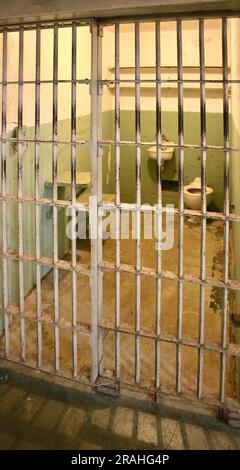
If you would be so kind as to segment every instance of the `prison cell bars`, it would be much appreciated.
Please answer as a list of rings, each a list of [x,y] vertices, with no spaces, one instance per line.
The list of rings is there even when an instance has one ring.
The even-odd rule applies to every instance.
[[[157,96],[156,105],[157,116],[159,116],[161,83],[170,82],[177,83],[178,91],[178,119],[179,139],[175,147],[179,149],[180,156],[179,163],[179,177],[180,181],[179,196],[179,208],[174,210],[174,214],[179,216],[179,269],[177,275],[164,271],[158,266],[156,271],[149,268],[138,268],[128,265],[120,265],[120,267],[109,262],[102,263],[101,269],[105,272],[126,272],[134,274],[136,278],[139,274],[153,276],[160,285],[161,279],[176,279],[178,283],[178,329],[176,338],[168,338],[161,332],[159,306],[157,308],[157,324],[159,328],[155,336],[139,331],[121,327],[119,331],[135,336],[136,346],[141,337],[155,337],[156,347],[161,340],[176,344],[177,351],[176,384],[176,392],[181,394],[181,375],[182,371],[181,358],[181,346],[192,346],[197,348],[198,356],[197,388],[196,397],[208,403],[208,399],[203,394],[203,365],[204,351],[212,350],[221,354],[220,394],[219,403],[224,403],[225,363],[227,353],[239,355],[240,351],[227,349],[226,337],[227,317],[227,294],[229,288],[238,289],[239,282],[228,280],[229,248],[229,226],[230,220],[235,221],[239,220],[238,215],[229,213],[229,150],[237,151],[237,148],[229,145],[228,130],[228,89],[229,83],[240,83],[240,80],[228,80],[227,48],[227,20],[223,19],[223,67],[224,73],[223,80],[206,80],[205,63],[204,19],[199,19],[199,48],[200,80],[183,80],[182,50],[182,20],[177,20],[177,40],[178,74],[177,80],[161,79],[158,54],[156,58],[156,80],[140,80],[138,73],[138,65],[135,54],[135,79],[120,79],[115,73],[115,80],[102,80],[102,84],[115,84],[115,93],[121,83],[135,83],[135,113],[137,117],[136,91],[141,83],[156,83],[156,92]],[[225,207],[224,214],[208,212],[207,207],[206,182],[206,167],[207,150],[225,150]],[[224,83],[224,133],[225,137],[224,146],[215,146],[207,145],[206,138],[206,83]],[[225,252],[224,267],[225,272],[223,281],[219,281],[206,277],[206,221],[211,218],[225,221],[225,234],[224,238]],[[211,344],[204,340],[205,308],[205,289],[207,285],[220,284],[225,291],[221,346]],[[201,149],[201,190],[202,204],[201,211],[194,211],[184,208],[183,190],[184,186],[184,149]],[[183,123],[183,87],[184,83],[200,83],[201,144],[184,144]],[[184,215],[200,217],[201,221],[201,258],[200,277],[184,274],[183,265]],[[200,287],[199,308],[200,315],[199,320],[199,341],[188,341],[182,334],[183,296],[183,287],[185,282],[192,282]],[[115,205],[102,203],[106,209],[120,211],[139,212],[138,204],[121,203]],[[155,393],[160,383],[160,369],[158,360],[161,352],[156,348],[155,381]],[[126,145],[133,146],[138,149],[140,143],[148,147],[151,142],[134,141],[119,141],[119,147]],[[158,167],[160,162],[159,158],[161,150],[170,146],[157,139]],[[150,210],[158,215],[158,210],[141,206],[139,211],[146,212]],[[137,42],[138,22],[135,21],[135,51],[137,51]],[[114,327],[105,325],[106,330],[117,331]],[[102,141],[101,145],[109,145],[113,141]],[[157,170],[158,190],[160,194],[159,185],[159,167]],[[163,208],[163,213],[168,213],[168,208]],[[160,49],[156,38],[156,50]],[[138,354],[136,347],[135,356],[137,362]],[[158,27],[156,22],[156,36],[158,36]],[[119,23],[115,23],[115,29]],[[137,384],[142,387],[141,383]]]
[[[201,218],[202,224],[202,232],[204,235],[204,217],[217,220],[223,220],[225,225],[224,244],[225,251],[224,262],[224,277],[223,281],[219,281],[206,277],[202,268],[200,278],[190,275],[183,274],[179,276],[181,264],[179,262],[179,273],[176,275],[166,271],[157,272],[151,269],[143,268],[138,269],[127,265],[111,266],[111,263],[100,264],[100,271],[130,272],[136,277],[144,274],[156,278],[157,283],[162,279],[176,279],[179,283],[189,282],[202,287],[204,292],[206,285],[220,287],[224,289],[224,309],[222,329],[222,340],[221,345],[208,343],[202,337],[202,341],[188,340],[179,333],[181,326],[181,308],[179,308],[179,312],[178,334],[176,338],[167,336],[163,333],[153,334],[144,333],[141,329],[132,331],[122,327],[118,329],[119,336],[121,332],[133,335],[140,338],[145,337],[152,338],[156,343],[159,341],[175,344],[177,348],[185,345],[191,347],[196,348],[199,352],[198,387],[197,395],[200,399],[202,394],[201,371],[200,358],[204,351],[213,351],[219,353],[221,357],[221,369],[220,380],[219,401],[210,399],[203,397],[205,402],[213,402],[217,404],[222,404],[226,402],[224,386],[225,382],[226,354],[240,356],[240,351],[227,344],[227,312],[228,288],[240,290],[240,282],[229,280],[228,274],[229,254],[229,226],[230,220],[239,222],[240,218],[238,214],[230,214],[229,209],[229,162],[230,150],[236,151],[240,150],[229,145],[229,131],[228,116],[229,112],[228,93],[228,89],[229,83],[240,83],[240,80],[228,80],[227,39],[227,20],[225,19],[222,24],[223,62],[223,80],[218,82],[223,83],[224,93],[224,107],[223,111],[224,121],[224,146],[207,146],[203,138],[205,138],[204,132],[204,98],[205,84],[210,81],[205,80],[204,69],[204,49],[203,24],[199,23],[200,33],[200,74],[201,102],[201,118],[202,122],[201,129],[201,145],[188,145],[181,142],[176,145],[183,153],[185,148],[193,149],[200,148],[202,153],[202,194],[206,199],[206,193],[204,196],[204,172],[205,158],[203,152],[213,149],[224,150],[225,156],[224,172],[225,178],[225,197],[224,214],[208,212],[204,212],[204,200],[202,203],[202,207],[201,211],[191,211],[180,207],[173,212],[181,218],[185,215],[194,215]],[[21,135],[22,119],[22,109],[19,105],[19,118],[18,122],[19,134],[17,139],[7,138],[6,129],[6,98],[7,82],[6,67],[3,70],[2,86],[3,90],[2,99],[2,134],[1,139],[2,145],[2,149],[11,141],[17,141],[20,158],[18,162],[18,168],[21,169],[21,153],[19,144],[23,144],[27,142],[33,142],[40,144],[41,139],[28,139]],[[93,158],[94,172],[94,177],[96,177],[99,171],[97,164],[96,157],[98,154],[98,133],[96,127],[96,113],[99,111],[98,106],[98,84],[103,83],[98,74],[98,67],[92,63],[93,71],[93,82],[91,88],[93,92],[94,101],[92,111],[94,124],[92,129],[93,143],[91,152]],[[181,24],[178,20],[177,32],[178,52],[178,77],[177,81],[178,85],[180,112],[183,111],[182,106],[182,90],[184,81],[182,76],[181,57]],[[23,203],[25,199],[19,192],[17,199],[6,194],[6,163],[3,162],[6,157],[3,150],[2,160],[2,193],[1,197],[2,209],[4,213],[4,205],[8,200],[15,200],[19,203]],[[94,372],[93,377],[97,378],[98,360],[96,352],[98,348],[97,341],[97,325],[95,313],[92,317],[93,323],[92,335],[93,367]],[[139,213],[150,210],[141,205],[121,204],[121,203],[115,205],[107,204],[102,206],[106,208],[113,209],[135,211]],[[3,274],[5,285],[7,284],[7,272],[4,273],[4,260],[7,271],[7,259],[13,259],[23,262],[23,257],[19,248],[18,256],[7,252],[4,245],[4,235],[3,238]],[[19,79],[18,83],[20,91],[19,96],[19,103],[21,106],[22,98],[22,92],[21,88],[26,81],[20,80],[23,71],[20,65],[22,61],[23,39],[23,35],[19,42]],[[92,27],[94,37],[93,42],[94,57],[99,60],[97,24]],[[7,55],[6,51],[7,47],[7,33],[3,32],[3,42],[6,46],[3,51],[3,62],[6,66]],[[140,141],[130,142],[118,142],[119,152],[122,145],[134,145],[136,149],[140,148],[141,138]],[[179,360],[177,373],[178,371],[177,392],[181,391],[181,365]],[[4,315],[7,320],[11,309],[8,307],[5,293],[4,302]],[[134,82],[136,85],[136,90],[135,100],[138,101],[137,94],[137,88],[140,93],[140,78],[136,74]],[[35,260],[31,258],[37,265],[51,265],[50,258],[48,263],[40,258]],[[95,258],[94,270],[92,272],[97,272],[97,267],[99,260],[95,244],[94,256]],[[162,148],[167,147],[167,145],[157,141],[158,157],[158,163],[160,163],[159,156]],[[58,199],[48,202],[54,207],[62,207]],[[76,267],[77,271],[90,275],[84,267],[80,265]],[[71,144],[88,145],[87,142],[74,141],[71,136]],[[156,85],[159,89],[162,82],[161,77],[156,77]],[[55,145],[65,141],[57,140],[57,133],[54,140],[49,142]],[[63,267],[73,273],[73,267],[67,263]],[[30,202],[42,204],[47,202],[39,200],[36,195],[36,201],[32,200]],[[59,260],[53,260],[53,266],[55,270],[59,265]],[[181,132],[182,124],[181,112],[179,114],[179,129]],[[109,145],[109,142],[99,140],[99,146]],[[204,242],[203,240],[201,252],[201,261],[203,260],[204,248]],[[99,180],[94,180],[94,192],[99,184]],[[200,317],[199,331],[203,330],[203,324]],[[7,355],[7,339],[5,339],[5,355]],[[137,52],[137,37],[137,33],[135,36],[135,47]],[[120,81],[116,76],[114,81],[120,85]],[[24,310],[21,314],[21,319],[24,323]],[[41,81],[37,79],[35,85],[40,85]],[[36,319],[41,324],[45,322],[41,319]],[[7,231],[3,224],[3,235]],[[200,315],[204,320],[204,309]],[[57,78],[53,86],[60,82]],[[142,145],[148,145],[152,143],[143,142]],[[21,350],[21,355],[22,359],[25,351]],[[167,209],[163,208],[163,213],[167,213]],[[21,182],[19,177],[19,185],[21,190]],[[25,256],[26,260],[30,260],[30,257]],[[139,30],[136,26],[135,33]],[[72,324],[71,330],[75,331]],[[112,331],[117,331],[115,326]],[[135,110],[137,118],[137,106]],[[92,285],[94,280],[95,273],[92,280]],[[91,302],[94,303],[95,299],[94,297]],[[54,57],[56,58],[56,48]],[[137,53],[135,59],[137,63]],[[74,83],[73,79],[69,82]],[[181,307],[181,301],[178,306]],[[180,198],[182,197],[180,190]],[[154,208],[150,209],[154,212]],[[139,387],[143,386],[139,383]]]
[[[38,368],[42,368],[42,335],[41,310],[41,266],[38,262],[41,256],[41,227],[40,216],[41,212],[39,204],[37,202],[40,197],[40,183],[39,179],[40,165],[40,144],[38,141],[40,138],[40,83],[41,51],[41,31],[39,27],[37,27],[36,32],[36,67],[35,100],[35,175],[35,196],[36,200],[35,211],[35,229],[36,237],[35,241],[36,249],[36,306],[37,330],[37,364]]]
[[[197,389],[197,395],[200,400],[202,398],[203,364],[204,331],[205,325],[205,292],[206,266],[206,220],[207,203],[206,192],[206,161],[207,157],[206,150],[202,149],[201,154],[201,209],[202,213],[201,224],[201,242],[200,275],[200,279],[204,282],[200,286],[199,318],[199,341],[200,347],[198,353],[198,366]],[[200,110],[201,132],[201,143],[202,147],[206,147],[206,96],[205,73],[205,45],[204,24],[204,20],[199,20],[199,53],[200,75]]]
[[[52,171],[53,193],[53,249],[54,267],[53,271],[54,277],[54,366],[55,372],[58,372],[60,368],[60,363],[59,359],[60,355],[59,346],[59,324],[58,326],[59,318],[59,273],[56,264],[58,260],[58,209],[55,203],[58,199],[57,172],[58,143],[56,142],[58,135],[58,26],[54,25],[53,62],[53,111],[52,134]]]
[[[24,80],[23,71],[24,25],[18,29],[19,44],[18,61],[18,81],[7,80],[7,57],[8,31],[7,27],[2,33],[3,41],[2,70],[2,114],[1,147],[2,151],[1,160],[1,192],[2,222],[2,236],[3,240],[1,256],[3,264],[3,303],[5,348],[4,353],[5,357],[9,358],[9,314],[20,320],[20,362],[25,362],[26,357],[25,348],[25,323],[26,317],[24,309],[24,262],[28,261],[36,264],[36,314],[35,318],[37,329],[37,367],[42,369],[42,324],[50,324],[54,326],[55,348],[54,369],[60,376],[59,352],[59,322],[58,285],[58,267],[69,270],[74,278],[77,272],[90,277],[90,271],[83,265],[71,265],[66,262],[58,260],[57,221],[57,207],[68,207],[72,201],[67,204],[57,199],[57,147],[59,143],[57,130],[58,118],[57,114],[58,100],[58,82],[70,83],[73,89],[71,102],[72,120],[72,133],[70,141],[60,141],[66,143],[71,143],[73,148],[77,145],[90,146],[88,141],[76,141],[76,105],[75,88],[77,83],[90,84],[90,79],[76,80],[76,38],[74,42],[76,22],[72,24],[73,35],[72,48],[72,75],[71,80],[58,80],[58,32],[59,24],[54,24],[54,46],[53,69],[53,80],[41,80],[40,72],[41,58],[41,26],[36,25],[36,51],[35,80]],[[53,83],[53,119],[52,140],[41,139],[40,132],[40,89],[41,83]],[[39,180],[40,162],[40,146],[43,142],[52,144],[53,148],[52,162],[53,194],[52,200],[40,199],[40,184]],[[53,208],[54,258],[42,258],[40,246],[40,209],[41,205],[48,205]],[[41,318],[41,267],[52,267],[54,271],[54,322]],[[23,132],[23,88],[24,84],[35,84],[35,130],[33,139],[28,139]],[[35,243],[36,249],[35,256],[24,254],[23,225],[23,206],[24,202],[32,203],[35,208]],[[23,146],[28,143],[34,143],[35,197],[25,197],[23,193]],[[6,121],[7,107],[7,84],[18,84],[18,136],[14,138],[8,137]],[[18,253],[8,252],[7,239],[7,201],[16,201],[18,206]],[[18,173],[17,197],[7,193],[7,148],[10,143],[16,143],[18,157],[17,161]],[[8,260],[17,261],[19,276],[19,311],[8,305]],[[71,328],[67,321],[65,326],[61,324],[61,329],[71,329],[73,337],[73,378],[76,379],[77,361],[77,353],[76,338],[77,332],[84,335],[90,335],[86,328],[77,325],[75,304],[76,296],[73,292],[73,316]],[[76,252],[73,247],[72,258],[76,259]],[[75,185],[75,176],[72,185],[72,190]],[[74,149],[72,153],[74,161]]]

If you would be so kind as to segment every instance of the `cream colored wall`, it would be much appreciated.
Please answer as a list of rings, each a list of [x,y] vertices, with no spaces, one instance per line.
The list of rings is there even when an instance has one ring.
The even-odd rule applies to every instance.
[[[77,28],[77,79],[91,78],[91,38],[89,26]],[[71,28],[59,28],[59,59],[58,76],[59,80],[71,80]],[[47,29],[41,31],[41,80],[52,80],[53,76],[53,29]],[[36,38],[35,31],[28,31],[24,33],[24,80],[31,81],[35,81],[35,66]],[[8,33],[8,51],[7,56],[8,60],[7,75],[8,81],[14,81],[18,80],[18,32]],[[28,126],[34,126],[35,98],[35,84],[26,84],[23,89],[23,125]],[[58,120],[70,119],[71,115],[71,84],[60,83],[58,87]],[[18,89],[17,85],[8,85],[7,108],[7,125],[9,131],[17,125],[18,93]],[[41,124],[49,123],[52,119],[52,84],[41,84]],[[90,98],[88,85],[77,85],[77,116],[90,115]],[[2,58],[2,35],[0,35],[0,53]],[[0,66],[0,74],[2,74],[1,65]]]
[[[221,66],[222,61],[221,42],[221,20],[205,20],[205,44],[206,66]],[[198,21],[183,21],[183,66],[199,66],[199,52]],[[91,38],[89,26],[77,28],[77,78],[90,78],[91,66]],[[161,62],[163,66],[177,66],[176,22],[166,22],[161,24]],[[155,67],[155,38],[154,23],[142,23],[140,29],[140,59],[142,67]],[[59,29],[59,67],[58,71],[60,80],[69,80],[71,76],[71,28]],[[120,67],[133,67],[135,54],[134,47],[134,24],[121,24],[120,29]],[[53,30],[46,29],[41,32],[41,80],[51,80],[53,75]],[[114,77],[114,26],[104,27],[103,48],[103,78],[110,79]],[[34,31],[24,32],[24,80],[35,80],[35,56],[36,40]],[[8,33],[8,80],[18,80],[18,33]],[[23,125],[28,126],[34,126],[34,84],[24,86]],[[52,122],[52,84],[43,84],[41,88],[41,124]],[[70,119],[71,113],[71,84],[59,84],[59,120]],[[7,116],[8,130],[15,128],[17,121],[17,100],[18,92],[17,85],[8,85],[8,111]],[[90,102],[89,87],[85,85],[77,85],[77,116],[90,115]],[[207,112],[222,112],[222,90],[213,85],[207,85]],[[184,110],[190,112],[199,108],[199,85],[184,86]],[[175,84],[170,86],[163,85],[162,94],[162,109],[168,111],[177,111],[177,89]],[[155,86],[141,86],[141,110],[151,110],[155,108]],[[134,109],[134,87],[121,86],[121,109]],[[114,108],[114,86],[104,87],[103,96],[103,112]],[[199,73],[184,70],[184,79],[199,79]],[[150,79],[155,79],[155,70],[141,73],[141,78]],[[162,78],[176,78],[176,68],[162,74]],[[133,72],[121,71],[121,79],[134,78]],[[207,74],[208,79],[221,78],[221,74],[212,72]],[[0,42],[0,49],[2,49],[2,36]]]
[[[222,63],[221,36],[221,20],[205,20],[205,60],[206,66],[221,67]],[[198,21],[185,21],[182,23],[183,33],[183,66],[199,66],[199,38]],[[177,67],[177,57],[176,22],[169,22],[161,23],[161,62],[163,66],[173,67]],[[154,23],[142,23],[140,29],[140,61],[141,67],[155,67],[156,56],[155,43],[155,27]],[[120,67],[133,67],[135,54],[134,35],[134,24],[126,24],[120,26]],[[114,28],[111,26],[104,29],[103,51],[105,49],[104,78],[114,78],[114,71],[110,71],[109,68],[114,67]],[[206,86],[207,92],[207,112],[222,112],[222,91],[221,87],[210,84]],[[190,112],[199,109],[199,85],[184,85],[185,94],[184,105],[184,110]],[[162,103],[162,109],[168,111],[177,111],[177,91],[176,84],[168,86],[163,84],[162,91],[163,98]],[[155,107],[155,86],[141,86],[141,110],[153,110]],[[121,109],[134,109],[134,88],[130,89],[123,84],[121,96]],[[177,69],[162,73],[162,78],[177,79]],[[199,79],[199,73],[188,71],[184,71],[184,79]],[[155,69],[147,72],[141,73],[141,78],[146,79],[155,79]],[[222,79],[222,75],[220,71],[208,73],[206,78],[211,79]],[[128,78],[133,79],[135,74],[126,71],[122,71],[121,78],[126,79]],[[112,108],[114,105],[114,91],[112,88]]]

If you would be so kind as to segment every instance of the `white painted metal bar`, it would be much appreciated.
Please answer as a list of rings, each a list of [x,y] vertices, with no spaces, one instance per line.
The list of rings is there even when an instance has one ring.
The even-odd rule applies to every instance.
[[[135,77],[136,81],[135,88],[135,126],[136,154],[136,208],[137,206],[136,217],[136,274],[135,297],[135,326],[136,332],[139,332],[141,324],[141,277],[140,273],[141,263],[141,213],[139,209],[141,204],[141,142],[140,119],[140,82],[139,84],[140,76],[140,25],[137,21],[135,24]],[[135,352],[135,381],[137,385],[140,381],[141,362],[140,341],[140,337],[136,335]]]
[[[99,112],[98,85],[98,27],[97,22],[93,20],[91,23],[91,104],[91,145],[90,149],[91,165],[91,183],[92,209],[90,221],[91,245],[91,343],[92,361],[91,382],[93,386],[98,378],[99,370],[99,364],[102,358],[102,331],[99,337],[98,321],[99,319],[98,298],[99,288],[98,283],[99,279],[98,272],[98,251],[99,247],[98,232],[98,209],[97,204],[99,200],[99,179],[98,146],[98,114]]]
[[[162,143],[160,146],[162,149],[171,147],[179,149],[187,149],[194,150],[203,149],[201,145],[197,144],[181,144],[183,145],[175,144],[168,144]],[[209,151],[224,151],[227,149],[223,147],[225,146],[221,146],[207,145],[204,149]],[[137,147],[137,145],[135,141],[121,141],[118,145],[124,146],[128,145],[133,147]],[[115,142],[112,140],[103,140],[98,143],[103,147],[105,146],[114,145]],[[142,141],[140,145],[144,147],[148,147],[152,145],[152,142]],[[232,146],[228,148],[229,151],[234,151],[238,152],[240,151],[240,147],[236,147]],[[182,83],[184,82],[180,82],[178,83]]]
[[[52,147],[52,169],[53,191],[53,245],[54,271],[54,367],[56,372],[58,372],[60,368],[60,362],[59,355],[60,357],[59,344],[59,328],[58,324],[59,320],[59,283],[58,268],[56,264],[58,260],[58,209],[55,203],[58,199],[57,190],[57,166],[58,144],[54,141],[57,139],[58,131],[58,85],[57,81],[58,75],[58,26],[54,25],[54,36],[53,59],[53,107],[52,138],[53,142]]]
[[[183,290],[184,244],[184,213],[183,215],[184,207],[184,149],[180,148],[179,153],[178,175],[179,181],[179,212],[180,210],[179,219],[179,246],[178,269],[178,322],[177,329],[178,339],[180,340],[182,336],[182,327],[183,305]],[[178,78],[179,81],[178,86],[178,143],[180,147],[184,141],[183,118],[183,81],[182,44],[182,24],[181,20],[177,20],[177,50]],[[181,347],[179,343],[177,346],[176,363],[176,392],[181,393],[181,372],[182,366]]]
[[[156,141],[158,146],[157,149],[157,164],[156,168],[157,174],[157,208],[158,210],[156,215],[157,229],[157,243],[161,243],[162,225],[162,194],[161,171],[161,150],[162,136],[161,113],[161,107],[162,103],[161,96],[161,55],[160,26],[160,22],[157,21],[155,25],[156,62],[156,81],[157,79],[156,88]],[[161,331],[161,326],[160,324],[161,318],[162,278],[161,280],[162,264],[162,253],[159,245],[158,247],[157,254],[157,271],[158,277],[156,281],[156,334],[159,338]],[[156,349],[155,358],[155,379],[156,393],[159,394],[161,381],[160,360],[160,340],[157,340],[155,345]],[[159,401],[159,396],[156,395],[156,400]]]
[[[167,78],[165,79],[156,80],[152,79],[140,79],[139,82],[144,85],[145,84],[153,84],[158,83],[175,84],[179,83],[179,79],[169,79]],[[111,79],[102,79],[98,82],[103,85],[110,85],[115,83],[132,84],[136,83],[136,79],[123,79],[119,80]],[[217,84],[221,85],[222,83],[235,84],[239,84],[240,80],[235,79],[228,79],[225,81],[218,79],[205,79],[203,83],[210,84]],[[60,84],[69,84],[73,83],[90,85],[90,79],[85,78],[87,79],[69,80],[60,79],[56,81]],[[182,81],[186,84],[200,84],[202,80],[196,79],[185,79]],[[28,84],[34,84],[37,82],[34,80],[22,80],[23,85]],[[19,81],[17,80],[10,80],[6,82],[9,85],[18,85]],[[52,84],[52,80],[39,80],[38,82],[41,84]],[[195,72],[197,68],[192,66]],[[0,81],[0,85],[2,85],[2,81]],[[206,67],[205,72],[208,68]],[[161,68],[164,70],[164,67]]]
[[[75,142],[76,138],[76,71],[77,49],[77,28],[76,23],[73,23],[72,28],[72,74],[71,97],[71,141]],[[76,209],[72,208],[72,238],[71,242],[72,252],[72,269],[73,267],[72,276],[72,326],[77,327],[77,276],[76,272],[77,258],[75,229],[76,225]],[[72,142],[71,149],[71,193],[72,205],[76,204],[76,151],[77,149],[76,144]],[[74,328],[73,330],[72,341],[73,367],[73,377],[76,378],[78,370],[77,343],[77,334]]]
[[[102,75],[102,41],[104,30],[98,22],[97,29],[97,115],[92,117],[97,126],[97,173],[98,177],[97,188],[97,200],[98,204],[97,211],[98,239],[97,247],[98,269],[98,279],[97,284],[98,292],[97,296],[98,306],[97,310],[98,312],[98,325],[101,323],[103,310],[103,273],[99,268],[102,261],[103,251],[102,237],[99,234],[99,228],[102,222],[102,213],[101,209],[102,193],[102,183],[103,179],[102,170],[102,161],[103,149],[99,146],[99,142],[102,138],[102,97],[103,89],[101,85]],[[100,376],[103,372],[104,368],[104,356],[103,349],[104,333],[102,329],[98,327],[98,372]]]
[[[224,140],[224,147],[227,149],[224,153],[224,213],[227,218],[230,212],[229,201],[229,173],[230,153],[228,149],[229,145],[229,92],[228,85],[225,81],[223,85],[223,118]],[[221,344],[224,352],[221,353],[220,360],[220,381],[219,400],[224,404],[225,398],[225,389],[226,367],[226,351],[228,342],[227,337],[228,313],[228,288],[225,286],[223,293],[222,331],[221,336]],[[223,81],[228,77],[228,43],[227,20],[225,17],[222,21],[222,53]],[[229,220],[225,220],[224,227],[224,260],[223,275],[224,283],[227,284],[229,279],[229,247],[230,225]]]
[[[162,149],[171,147],[179,149],[202,150],[202,146],[197,144],[184,144],[180,146],[177,144],[168,144],[162,143],[160,146]],[[30,143],[35,143],[35,139],[29,138],[24,138],[20,139],[14,138],[10,138],[0,138],[0,142],[6,142],[21,143],[25,144]],[[208,151],[224,151],[227,149],[222,146],[207,145],[204,149]],[[111,145],[115,145],[115,140],[103,140],[99,139],[98,143],[100,147],[103,147]],[[123,141],[119,142],[119,146],[125,146],[127,145],[132,147],[136,147],[137,145],[135,141]],[[90,147],[90,141],[80,141],[76,140],[76,145],[83,147]],[[69,144],[73,143],[69,140],[57,139],[56,138],[55,143],[60,144]],[[233,152],[240,152],[240,147],[229,146],[227,150]],[[152,146],[152,142],[142,141],[140,146],[147,147]],[[52,140],[48,139],[39,139],[38,142],[47,144],[48,143],[52,144]]]
[[[5,29],[3,32],[3,42],[2,46],[3,50],[2,59],[2,125],[1,133],[3,138],[6,137],[7,132],[6,128],[7,110],[7,48],[7,32]],[[6,171],[7,149],[7,142],[2,142],[1,148],[2,152],[1,159],[1,193],[4,198],[7,192],[7,176]],[[3,272],[3,305],[5,310],[8,306],[9,297],[8,274],[8,262],[6,258],[2,260]],[[3,253],[6,253],[8,248],[7,243],[7,204],[5,200],[2,200],[2,245]],[[6,359],[9,355],[9,319],[8,315],[4,314],[4,327],[5,349],[5,353]]]
[[[120,140],[120,68],[120,37],[119,24],[115,24],[115,78],[116,82],[115,91],[115,139],[116,143],[115,148],[115,173],[116,195],[116,205],[119,205],[121,201],[120,192],[120,155],[121,149],[118,143]],[[115,283],[116,287],[115,296],[115,325],[116,329],[115,346],[115,371],[116,381],[120,382],[120,333],[117,331],[120,327],[120,304],[121,306],[120,298],[121,294],[120,285],[120,274],[119,269],[121,261],[120,252],[121,247],[120,242],[120,221],[121,213],[119,208],[116,208],[115,216],[116,238],[116,266]]]
[[[230,213],[228,217],[225,216],[223,212],[206,211],[206,218],[210,220],[216,220],[223,221],[228,220],[231,222],[240,222],[240,214]],[[21,200],[25,202],[30,203],[35,205],[36,201],[39,205],[49,206],[52,207],[54,204],[52,199],[42,198],[38,199],[37,201],[32,197],[24,196]],[[184,216],[202,218],[202,212],[199,210],[184,209],[183,214]],[[137,210],[135,204],[127,203],[120,203],[117,207],[123,211],[129,211],[133,212]],[[150,212],[155,213],[157,208],[152,205],[148,205],[142,204],[140,207],[140,211],[143,213]],[[100,206],[104,210],[109,210],[113,211],[117,208],[115,204],[108,202],[103,201]],[[172,214],[179,215],[180,211],[176,207],[170,210],[168,207],[162,207],[162,212],[165,214]],[[0,201],[14,201],[18,202],[18,197],[14,195],[7,194],[6,196],[0,196]],[[55,204],[60,208],[65,208],[71,205],[71,201],[65,200],[57,200]],[[87,212],[88,210],[88,205],[84,202],[84,206]]]
[[[19,301],[20,307],[19,311],[20,315],[20,355],[21,361],[25,361],[25,330],[24,307],[24,262],[22,258],[24,254],[23,241],[23,204],[22,200],[23,194],[23,145],[20,141],[18,144],[18,200],[19,198],[18,207],[18,241],[19,263]],[[23,133],[23,87],[22,83],[23,77],[23,55],[24,33],[23,28],[20,28],[19,33],[19,66],[18,77],[19,81],[18,90],[18,135],[21,140]]]
[[[201,209],[202,213],[201,224],[201,253],[200,274],[200,278],[204,283],[200,285],[199,324],[199,341],[200,347],[198,357],[198,368],[197,391],[197,395],[199,399],[202,398],[203,376],[203,352],[204,340],[205,318],[205,284],[204,282],[206,278],[206,233],[207,225],[206,213],[207,209],[206,190],[206,163],[207,155],[206,150],[202,149],[201,154]],[[199,20],[199,51],[200,73],[200,78],[201,82],[200,87],[200,108],[201,130],[201,144],[204,148],[206,146],[206,97],[205,74],[205,45],[204,24],[204,20]]]
[[[41,266],[38,262],[41,256],[41,208],[36,202],[35,208],[35,223],[36,237],[35,241],[36,247],[36,262],[37,260],[36,269],[36,307],[37,329],[37,364],[40,369],[42,366],[42,325],[40,320],[41,318]],[[36,201],[40,198],[40,183],[39,179],[40,165],[40,143],[37,142],[40,137],[40,82],[39,84],[40,76],[41,52],[41,31],[39,27],[37,27],[36,32],[36,72],[35,95],[35,137],[36,141],[35,145],[35,195]]]

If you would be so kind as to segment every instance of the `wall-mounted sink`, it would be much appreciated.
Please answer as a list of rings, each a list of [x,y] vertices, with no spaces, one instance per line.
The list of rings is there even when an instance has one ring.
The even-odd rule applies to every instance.
[[[161,149],[161,168],[164,168],[165,162],[170,160],[173,158],[175,150],[175,147],[167,147]],[[150,147],[147,150],[150,159],[157,161],[157,147],[154,145]],[[171,141],[167,141],[166,144],[169,145],[173,144],[175,143]]]

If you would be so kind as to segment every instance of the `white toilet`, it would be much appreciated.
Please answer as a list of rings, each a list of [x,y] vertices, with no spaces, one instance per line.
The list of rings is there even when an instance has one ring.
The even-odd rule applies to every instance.
[[[188,209],[197,210],[201,210],[202,205],[201,198],[201,178],[197,177],[196,177],[193,182],[188,185],[184,186],[184,201],[185,205]],[[207,186],[206,189],[207,202],[207,206],[211,203],[212,199],[213,189]]]

